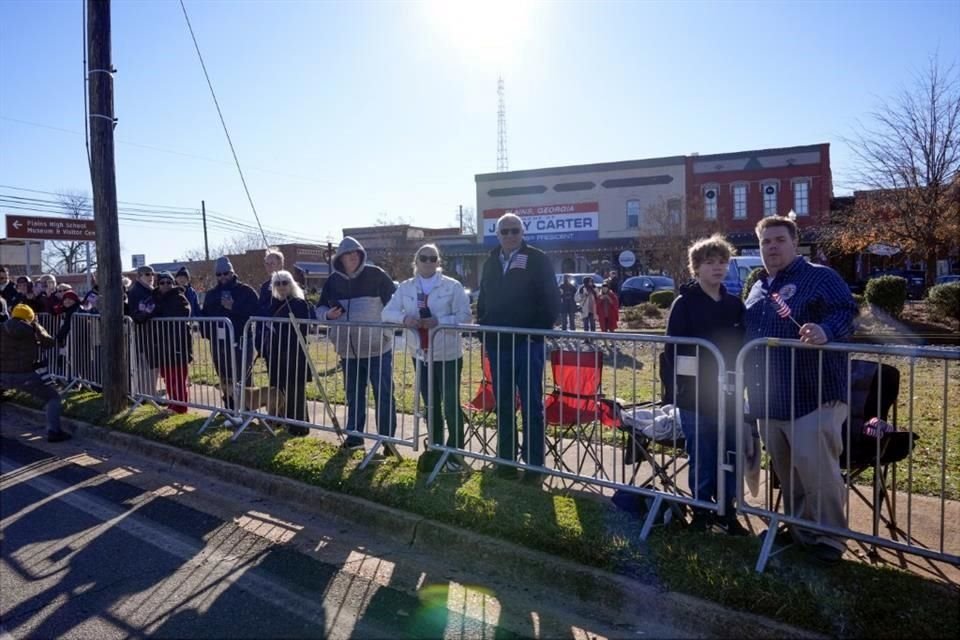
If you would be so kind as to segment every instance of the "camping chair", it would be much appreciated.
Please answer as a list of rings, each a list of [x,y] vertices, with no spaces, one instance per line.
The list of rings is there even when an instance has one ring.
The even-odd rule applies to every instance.
[[[845,422],[842,431],[844,448],[849,443],[849,456],[846,450],[841,454],[840,463],[845,482],[858,497],[871,508],[873,515],[873,535],[877,536],[880,520],[894,533],[900,532],[896,524],[896,464],[909,456],[919,439],[919,435],[908,431],[886,432],[878,438],[864,433],[864,425],[874,417],[888,422],[895,427],[897,422],[897,398],[899,393],[900,373],[896,367],[871,361],[851,360],[851,407],[849,424]],[[854,482],[868,470],[873,470],[873,491],[867,494]]]
[[[692,495],[678,484],[679,476],[690,466],[685,447],[685,440],[680,432],[651,437],[632,419],[633,410],[655,410],[665,405],[660,402],[649,402],[623,410],[622,424],[618,427],[626,433],[623,465],[632,467],[632,474],[627,484],[645,487],[658,488],[664,492],[687,496]],[[637,481],[644,464],[649,465],[649,472],[641,481]]]
[[[496,397],[492,377],[492,371],[490,362],[485,351],[482,351],[482,377],[476,394],[470,401],[462,404],[465,416],[464,425],[464,449],[471,450],[470,443],[476,441],[480,448],[480,454],[497,456],[496,430],[488,427],[490,416],[496,416]],[[518,393],[515,409],[519,410],[520,402]]]
[[[616,400],[604,397],[601,391],[603,356],[601,351],[587,351],[555,350],[550,353],[551,368],[555,388],[545,399],[544,411],[546,425],[560,426],[560,434],[555,438],[548,438],[546,444],[547,451],[553,455],[558,469],[580,474],[588,460],[592,460],[595,466],[594,472],[599,472],[603,478],[609,479],[602,462],[602,427],[620,427],[620,408]],[[567,464],[566,455],[572,448],[576,449],[576,469]]]

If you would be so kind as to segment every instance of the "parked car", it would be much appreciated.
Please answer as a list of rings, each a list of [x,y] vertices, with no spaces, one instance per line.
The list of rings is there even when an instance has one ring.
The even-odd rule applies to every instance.
[[[937,277],[935,283],[937,285],[946,284],[956,282],[960,282],[960,274],[948,274],[946,275],[942,275]]]
[[[723,284],[729,294],[740,297],[748,277],[757,268],[762,267],[762,260],[760,256],[735,256],[730,259],[727,275],[725,277]]]
[[[670,291],[675,292],[675,284],[673,279],[665,276],[644,276],[633,276],[623,282],[620,292],[620,307],[634,306],[649,301],[650,295],[656,291]]]
[[[570,275],[572,278],[574,286],[578,288],[583,285],[583,280],[587,277],[591,277],[595,285],[599,287],[605,279],[598,274],[592,273],[573,273],[569,274],[559,273],[555,275],[558,288],[563,282],[565,275]]]

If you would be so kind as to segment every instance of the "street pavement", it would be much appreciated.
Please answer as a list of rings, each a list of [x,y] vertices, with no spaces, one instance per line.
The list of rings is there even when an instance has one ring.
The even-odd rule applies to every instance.
[[[0,443],[0,638],[31,638],[381,638],[406,637],[491,638],[532,637],[549,638],[680,637],[692,634],[644,617],[642,607],[614,616],[583,604],[547,584],[510,584],[492,575],[464,571],[440,549],[428,555],[403,543],[316,512],[306,512],[237,486],[227,486],[190,472],[80,439],[58,444],[46,444],[40,427],[7,406],[0,411],[4,431]]]

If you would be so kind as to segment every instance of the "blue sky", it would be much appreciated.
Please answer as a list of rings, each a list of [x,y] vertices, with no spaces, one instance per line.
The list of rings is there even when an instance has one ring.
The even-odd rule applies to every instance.
[[[879,100],[898,91],[938,48],[942,60],[960,60],[960,2],[524,2],[239,2],[186,0],[188,9],[257,207],[267,228],[302,231],[304,238],[338,237],[342,227],[372,224],[378,217],[405,218],[426,226],[453,225],[458,205],[475,206],[474,175],[496,169],[497,75],[505,78],[510,169],[831,142],[836,193],[843,193],[851,156],[841,139]],[[118,199],[170,207],[198,207],[202,198],[211,210],[254,223],[177,2],[113,1]],[[0,1],[0,184],[52,192],[90,189],[83,140],[81,0]],[[124,265],[132,253],[145,253],[149,262],[170,260],[203,243],[198,228],[121,223]],[[217,229],[210,236],[213,245],[232,231]]]

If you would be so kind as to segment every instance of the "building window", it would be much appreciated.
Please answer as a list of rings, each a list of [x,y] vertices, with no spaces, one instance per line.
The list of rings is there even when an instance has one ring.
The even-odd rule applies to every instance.
[[[775,183],[770,183],[763,185],[763,212],[764,216],[773,216],[778,214],[778,202],[777,198],[778,194],[778,185]]]
[[[667,201],[667,208],[669,223],[673,229],[679,232],[679,228],[681,224],[681,214],[682,204],[680,198],[672,198]]]
[[[717,219],[718,205],[718,189],[715,187],[706,187],[703,192],[704,202],[704,219],[713,220]]]
[[[639,228],[640,208],[640,200],[628,200],[626,203],[626,208],[627,228]]]
[[[745,219],[747,216],[747,186],[743,184],[733,185],[733,199],[734,203],[733,210],[735,219]]]
[[[809,189],[810,185],[808,181],[798,181],[793,183],[794,199],[793,211],[799,216],[804,215],[809,215]]]

